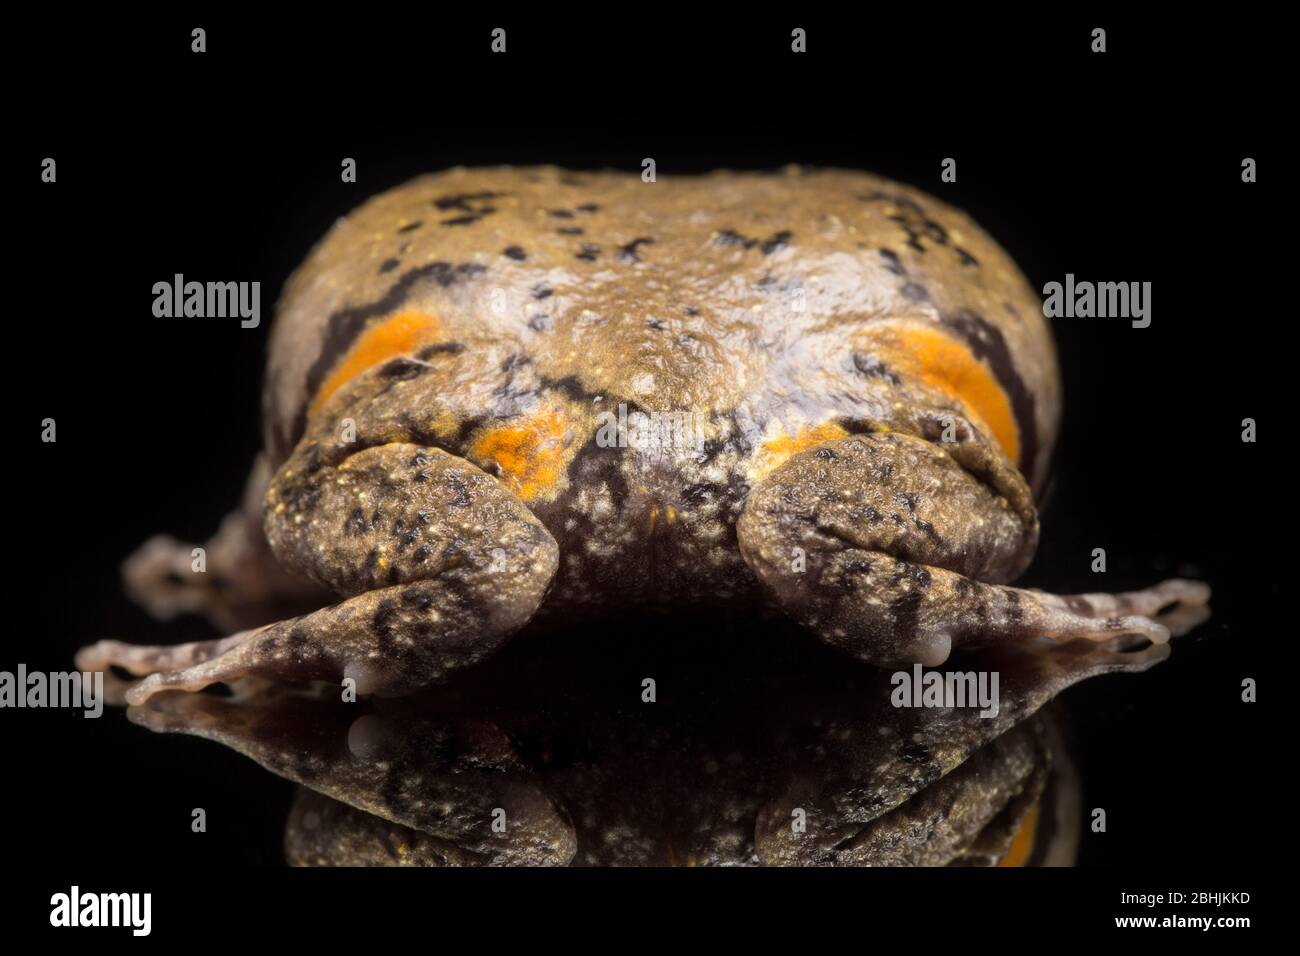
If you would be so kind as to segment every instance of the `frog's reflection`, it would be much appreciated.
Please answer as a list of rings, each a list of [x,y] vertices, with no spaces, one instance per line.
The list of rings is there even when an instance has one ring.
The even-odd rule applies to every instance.
[[[162,695],[129,716],[155,731],[188,733],[219,741],[302,786],[287,822],[287,860],[297,865],[964,865],[1072,863],[1079,825],[1077,785],[1050,702],[1063,688],[1097,674],[1144,669],[1166,656],[1166,646],[1123,652],[1091,644],[998,650],[950,660],[944,669],[997,673],[1000,704],[996,717],[981,716],[979,707],[894,707],[892,674],[862,667],[800,638],[754,636],[741,660],[728,650],[737,634],[669,641],[651,630],[648,645],[635,635],[619,635],[620,654],[609,651],[610,636],[575,638],[565,653],[554,654],[556,637],[526,641],[458,683],[415,697],[344,704],[336,687],[305,692],[243,687],[236,696]],[[573,661],[600,662],[583,671]]]

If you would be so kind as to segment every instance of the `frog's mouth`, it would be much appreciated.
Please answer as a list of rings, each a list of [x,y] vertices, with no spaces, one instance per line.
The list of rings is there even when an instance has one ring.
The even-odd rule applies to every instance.
[[[611,642],[607,628],[525,633],[500,654],[448,684],[412,697],[340,705],[336,695],[268,688],[246,695],[162,694],[129,712],[133,720],[157,731],[189,733],[220,741],[305,787],[286,836],[290,860],[298,863],[603,864],[1025,865],[1066,862],[1078,823],[1077,782],[1051,719],[1039,709],[1063,687],[1100,671],[1142,669],[1160,658],[1161,647],[1128,656],[1082,646],[1045,656],[1008,650],[960,662],[963,666],[993,668],[1002,676],[999,714],[981,717],[975,709],[894,706],[895,674],[845,666],[841,657],[782,622],[754,629],[720,613],[691,617],[648,617],[620,623],[619,639]],[[505,828],[494,834],[489,823],[498,810]]]

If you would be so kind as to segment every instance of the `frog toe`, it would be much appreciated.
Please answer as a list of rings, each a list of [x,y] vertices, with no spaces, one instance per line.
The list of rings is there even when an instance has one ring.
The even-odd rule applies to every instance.
[[[225,638],[174,645],[134,645],[118,640],[106,639],[81,648],[75,656],[76,667],[84,671],[105,671],[115,667],[139,678],[159,672],[180,670],[223,654],[239,640],[242,634]]]
[[[1033,592],[1082,616],[1091,618],[1136,615],[1154,617],[1181,607],[1190,608],[1207,606],[1211,596],[1211,588],[1204,582],[1186,579],[1168,579],[1152,587],[1136,591],[1115,593],[1088,593],[1064,596],[1051,595],[1041,591]]]

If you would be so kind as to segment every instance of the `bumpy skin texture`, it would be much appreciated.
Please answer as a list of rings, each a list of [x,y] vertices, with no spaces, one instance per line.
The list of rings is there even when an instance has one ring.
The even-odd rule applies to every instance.
[[[560,543],[564,556],[554,598],[575,603],[723,596],[745,588],[750,579],[736,551],[733,528],[749,488],[796,447],[814,445],[817,436],[888,428],[936,437],[947,419],[985,413],[971,442],[992,443],[991,424],[1015,435],[1016,462],[1035,488],[1043,481],[1061,402],[1054,354],[1037,299],[1009,258],[969,218],[907,187],[860,173],[719,174],[646,183],[623,174],[570,173],[546,169],[453,170],[420,179],[371,200],[336,225],[289,282],[273,336],[266,392],[266,444],[273,468],[285,460],[306,430],[311,412],[331,423],[352,416],[361,444],[399,439],[442,447],[497,475],[522,495]],[[700,427],[703,447],[639,450],[597,447],[599,414],[627,410],[690,412]],[[365,339],[396,316],[408,316],[412,362],[392,362],[341,388],[337,381],[360,368]],[[968,406],[955,392],[976,394],[978,407]]]
[[[154,595],[158,570],[182,566],[159,545],[134,565],[133,590],[154,607],[228,613],[266,605],[269,562],[334,596],[337,603],[214,641],[157,649],[104,641],[81,652],[82,668],[121,667],[146,679],[126,692],[134,705],[165,689],[196,690],[213,683],[352,681],[360,694],[398,694],[471,672],[535,616],[568,623],[581,613],[725,603],[753,612],[766,596],[826,642],[869,664],[942,663],[954,648],[1093,641],[1105,653],[1144,638],[1159,644],[1204,613],[1209,589],[1183,580],[1128,594],[1055,596],[1008,586],[1031,559],[1039,531],[1034,499],[1044,481],[1061,407],[1055,355],[1036,295],[1004,252],[966,216],[915,190],[858,172],[716,173],[647,183],[632,175],[501,168],[428,175],[368,201],[329,231],[287,285],[273,334],[265,395],[267,489],[260,507],[265,543],[249,514],[229,525],[219,552],[237,592]],[[1011,806],[1040,785],[1038,738],[1028,729],[985,753],[972,781],[998,780],[997,818],[984,813],[960,776],[915,807],[948,842],[903,854],[910,861],[993,859],[1003,843],[987,834],[1015,823]],[[902,851],[895,837],[865,831],[818,853],[759,828],[753,847],[726,850],[781,862],[805,859],[871,862]],[[638,416],[662,416],[648,444]],[[642,842],[631,837],[615,856],[634,858]],[[852,798],[831,815],[853,823]]]
[[[895,708],[891,674],[866,667],[845,671],[838,658],[805,642],[758,646],[752,660],[733,668],[722,648],[693,655],[687,669],[658,668],[666,694],[658,704],[629,709],[612,706],[607,689],[559,661],[531,660],[514,646],[492,661],[479,684],[361,706],[270,692],[240,701],[196,694],[163,696],[130,710],[131,719],[157,732],[192,734],[227,745],[303,787],[286,826],[286,856],[295,865],[474,866],[513,865],[993,865],[1006,860],[1016,837],[1026,824],[1034,837],[1017,863],[1049,862],[1053,840],[1079,827],[1078,808],[1054,821],[1049,781],[1064,760],[1046,705],[1066,687],[1107,673],[1144,670],[1168,656],[1167,646],[1125,653],[1082,642],[1043,653],[1008,646],[981,655],[980,665],[1001,675],[999,712],[991,718],[972,708]]]

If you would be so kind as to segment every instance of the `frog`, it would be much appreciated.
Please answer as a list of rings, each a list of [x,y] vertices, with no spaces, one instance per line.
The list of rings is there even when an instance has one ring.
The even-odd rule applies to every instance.
[[[815,169],[652,176],[543,167],[455,168],[423,176],[371,198],[331,227],[287,282],[276,311],[263,390],[263,448],[240,509],[209,544],[205,571],[192,571],[192,545],[155,539],[126,566],[130,592],[156,613],[200,612],[225,623],[284,598],[321,600],[312,610],[254,624],[221,638],[158,647],[104,639],[79,652],[82,669],[121,669],[136,679],[125,698],[136,706],[165,691],[197,692],[212,685],[342,683],[361,697],[407,695],[481,666],[525,628],[612,620],[649,610],[725,606],[745,615],[773,608],[843,655],[844,667],[941,666],[956,649],[1164,644],[1207,612],[1210,587],[1182,577],[1131,592],[1058,595],[1015,585],[1037,550],[1040,505],[1062,411],[1059,363],[1040,299],[1009,255],[965,213],[913,187],[856,170]]]
[[[992,717],[967,707],[913,708],[892,706],[890,673],[876,668],[844,668],[841,653],[805,640],[792,623],[768,631],[739,665],[726,644],[684,630],[679,637],[693,652],[676,666],[660,661],[655,669],[676,691],[655,707],[619,708],[617,689],[572,668],[545,636],[513,642],[481,668],[424,691],[348,705],[326,690],[292,691],[281,685],[255,695],[162,694],[128,711],[132,721],[156,733],[192,735],[231,748],[296,786],[284,829],[284,859],[292,866],[487,867],[1052,866],[1074,863],[1082,831],[1081,795],[1058,697],[1072,685],[1118,672],[1139,673],[1168,657],[1167,644],[1123,650],[1081,641],[1045,653],[1023,645],[1002,645],[960,657],[1001,674],[1001,706]],[[647,645],[663,640],[654,625],[628,636],[620,664],[644,661]],[[569,649],[590,650],[602,637],[589,632]]]

